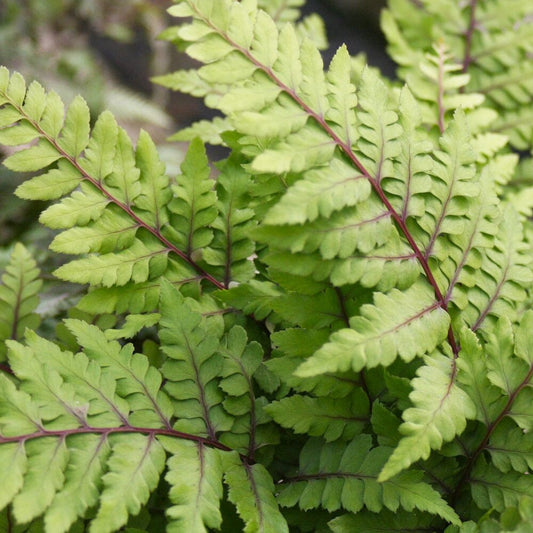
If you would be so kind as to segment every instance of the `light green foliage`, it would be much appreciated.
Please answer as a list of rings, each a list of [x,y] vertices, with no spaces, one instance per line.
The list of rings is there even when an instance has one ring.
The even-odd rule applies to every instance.
[[[245,523],[244,532],[285,533],[289,531],[285,520],[278,507],[278,503],[274,495],[274,485],[268,472],[262,464],[249,465],[235,464],[230,466],[225,475],[225,480],[229,489],[228,499],[236,505],[239,515]]]
[[[40,322],[40,316],[34,312],[40,300],[38,295],[43,282],[39,279],[40,273],[35,261],[26,248],[20,243],[14,247],[4,273],[1,278],[0,291],[0,361],[5,360],[6,352],[5,339],[18,339],[23,336],[26,328],[36,329]]]
[[[214,203],[216,198],[213,189],[213,182],[209,178],[210,171],[204,148],[200,139],[192,141],[184,161],[181,166],[182,176],[178,176],[177,183],[174,187],[174,198],[169,207],[173,214],[171,226],[177,233],[173,240],[179,243],[181,248],[185,250],[188,255],[208,245],[212,239],[212,234],[206,226],[212,223],[217,213]]]
[[[358,371],[365,367],[371,368],[379,364],[386,366],[390,365],[398,354],[407,361],[431,351],[445,340],[449,324],[449,317],[436,306],[430,291],[425,285],[417,284],[403,292],[394,289],[387,297],[376,292],[374,304],[367,304],[362,307],[360,316],[354,317],[350,320],[350,327],[334,333],[327,344],[322,347],[298,369],[297,374],[301,376],[312,376],[326,372],[354,370]],[[416,338],[418,342],[410,342],[410,338]]]
[[[171,486],[169,497],[174,505],[167,510],[167,514],[170,519],[168,531],[190,531],[207,532],[206,526],[212,528],[219,528],[222,518],[218,505],[222,495],[222,475],[223,471],[222,462],[219,451],[203,445],[185,441],[182,442],[165,438],[162,443],[172,455],[168,462],[168,472],[165,478]]]
[[[338,439],[349,440],[359,433],[368,421],[368,400],[362,391],[358,390],[348,397],[338,399],[328,398],[316,398],[300,395],[294,395],[271,404],[266,410],[282,427],[292,428],[295,433],[306,433],[312,436],[323,436],[327,443]]]
[[[440,449],[444,442],[449,442],[457,435],[462,433],[466,426],[466,420],[474,417],[475,410],[471,399],[455,384],[451,374],[454,370],[454,363],[450,358],[434,352],[430,357],[426,357],[426,365],[419,368],[417,372],[417,376],[411,383],[414,391],[409,396],[413,406],[403,412],[404,422],[398,430],[404,435],[380,474],[380,480],[389,479],[398,472],[405,469],[420,458],[427,459],[432,449]]]
[[[533,39],[529,0],[499,0],[487,3],[460,4],[451,0],[436,2],[425,0],[415,3],[405,0],[392,0],[382,17],[382,26],[389,43],[389,52],[400,66],[398,73],[419,93],[427,92],[428,82],[415,72],[420,68],[428,79],[434,78],[433,72],[428,72],[426,54],[431,54],[435,42],[445,54],[448,72],[458,69],[470,79],[460,94],[448,96],[464,107],[469,107],[469,102],[475,104],[479,94],[485,97],[484,103],[488,108],[498,112],[492,114],[490,129],[507,134],[512,144],[520,149],[529,149],[531,145],[532,113],[527,104],[532,88],[532,65],[528,55]],[[453,76],[441,87],[459,89],[462,80]]]
[[[49,249],[72,257],[54,261],[54,278],[83,286],[73,309],[68,302],[41,322],[36,310],[41,283],[35,262],[21,244],[14,247],[0,287],[0,522],[47,533],[73,531],[270,532],[436,531],[461,532],[526,531],[532,515],[533,243],[530,158],[512,149],[531,149],[531,18],[527,0],[480,2],[390,0],[381,20],[404,85],[389,81],[342,45],[323,66],[324,27],[316,15],[299,20],[303,0],[177,0],[168,13],[186,20],[162,33],[200,63],[199,67],[158,77],[158,83],[203,99],[220,114],[174,135],[191,141],[177,177],[167,176],[154,142],[144,130],[134,144],[109,111],[92,120],[81,96],[65,107],[57,94],[0,67],[0,143],[10,147],[5,163],[12,171],[37,171],[16,189],[21,198],[49,201],[39,221],[56,231]],[[204,147],[205,142],[226,146],[228,157],[211,166]]]

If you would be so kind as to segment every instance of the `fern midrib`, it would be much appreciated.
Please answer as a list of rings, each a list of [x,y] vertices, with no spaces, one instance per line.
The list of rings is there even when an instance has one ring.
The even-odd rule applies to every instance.
[[[470,10],[469,21],[466,33],[465,34],[465,50],[462,65],[462,72],[467,73],[470,65],[473,60],[471,53],[473,35],[475,31],[477,22],[476,17],[476,11],[478,0],[470,0]],[[460,92],[464,92],[464,87],[460,87]]]
[[[232,251],[232,244],[233,244],[231,232],[232,227],[231,222],[231,217],[233,212],[232,208],[233,204],[233,196],[229,202],[227,214],[225,218],[226,230],[226,254],[224,272],[224,284],[225,288],[229,288],[229,285],[231,281]]]
[[[72,435],[83,434],[97,434],[101,435],[105,438],[109,435],[117,433],[147,434],[153,438],[157,436],[168,436],[195,442],[225,451],[232,451],[232,449],[226,446],[219,441],[167,428],[153,428],[127,425],[122,426],[101,428],[89,426],[64,430],[47,430],[43,428],[41,430],[31,433],[8,437],[0,436],[0,444],[25,442],[25,441],[38,438],[51,437],[66,438]]]
[[[154,228],[135,213],[130,206],[122,202],[106,189],[102,183],[87,173],[81,166],[78,161],[63,150],[58,142],[41,128],[38,122],[29,117],[22,106],[17,105],[5,92],[3,95],[9,102],[22,116],[27,121],[34,127],[45,140],[51,144],[58,153],[74,167],[81,177],[89,182],[95,187],[108,199],[122,210],[135,221],[138,226],[147,230],[163,244],[165,248],[179,256],[184,261],[197,271],[203,278],[219,289],[225,289],[224,285],[204,270],[188,255],[178,248],[165,237],[158,228]]]
[[[129,366],[123,364],[118,360],[117,363],[123,371],[129,374],[131,378],[137,382],[140,386],[144,394],[149,400],[155,412],[158,416],[167,429],[171,430],[172,428],[170,421],[163,413],[160,408],[154,396],[150,391],[146,385],[145,382],[138,378]]]
[[[21,298],[24,285],[24,274],[25,272],[22,264],[19,264],[20,274],[18,278],[18,282],[16,296],[16,300],[15,304],[13,308],[13,321],[11,329],[11,334],[10,339],[17,340],[17,333],[19,318],[20,310],[22,302]]]
[[[444,311],[448,312],[447,304],[426,259],[411,234],[401,216],[394,208],[377,180],[373,178],[365,167],[354,153],[351,147],[342,140],[327,123],[324,118],[301,99],[294,89],[290,88],[279,79],[270,67],[264,65],[254,57],[251,52],[234,41],[223,31],[218,28],[207,18],[202,14],[192,2],[188,0],[189,7],[196,13],[197,17],[201,20],[236,50],[246,57],[250,62],[265,73],[281,90],[289,95],[309,116],[315,120],[341,150],[363,174],[369,181],[373,189],[389,212],[414,252],[426,275],[428,281],[432,287],[439,305]],[[451,324],[448,331],[448,341],[452,348],[455,360],[459,352],[459,348]],[[456,371],[454,361],[454,377]]]
[[[445,114],[446,110],[444,104],[444,97],[445,93],[444,86],[444,71],[445,61],[444,54],[443,43],[439,43],[438,56],[438,75],[437,86],[438,94],[437,98],[438,114],[438,125],[440,133],[443,134],[445,130]],[[471,0],[475,2],[477,0]]]
[[[257,510],[257,514],[259,518],[258,531],[263,532],[264,531],[263,522],[263,513],[262,509],[263,505],[252,470],[252,466],[246,460],[243,464],[247,476],[249,480],[255,502],[255,506]]]
[[[186,331],[182,328],[181,332],[185,341],[185,346],[192,366],[195,374],[195,381],[198,387],[200,397],[199,401],[203,414],[203,418],[210,441],[216,441],[216,432],[212,424],[209,412],[209,406],[206,399],[205,392],[200,376],[200,370],[197,364],[194,350],[189,341],[189,338]]]
[[[467,244],[462,252],[462,256],[461,259],[457,265],[454,274],[449,282],[449,286],[445,295],[445,299],[448,303],[452,296],[453,291],[458,281],[463,268],[466,264],[467,259],[470,252],[473,248],[477,228],[482,218],[482,213],[481,208],[478,212],[473,229]]]
[[[472,325],[471,330],[475,332],[481,325],[489,313],[499,296],[501,291],[507,280],[507,273],[509,269],[510,265],[510,261],[508,261],[502,273],[501,279],[499,281],[495,290],[487,303],[485,307],[481,312],[476,322]]]

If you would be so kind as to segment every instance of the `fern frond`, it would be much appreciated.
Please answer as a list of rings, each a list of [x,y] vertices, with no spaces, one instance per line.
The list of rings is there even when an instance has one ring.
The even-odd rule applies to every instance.
[[[341,399],[313,397],[301,395],[294,395],[272,403],[266,408],[266,412],[279,424],[283,427],[293,429],[295,433],[304,433],[316,437],[323,437],[327,443],[338,439],[350,440],[360,433],[369,421],[369,410],[368,399],[363,390],[357,388],[352,394]]]
[[[255,268],[252,257],[255,251],[255,244],[250,237],[256,224],[254,211],[248,207],[249,199],[250,175],[242,169],[240,162],[231,158],[219,165],[220,173],[217,178],[216,186],[218,215],[211,225],[214,236],[211,244],[202,250],[202,259],[210,266],[213,273],[219,279],[223,279],[225,287],[229,286],[230,282],[243,283],[254,277],[255,273]]]
[[[462,67],[454,62],[449,50],[444,41],[437,43],[419,64],[419,71],[411,71],[406,77],[407,84],[419,102],[423,102],[421,109],[424,124],[436,125],[441,133],[445,130],[451,113],[458,109],[468,110],[480,106],[484,100],[484,96],[479,93],[465,93],[464,89],[468,84],[470,76],[462,71]]]
[[[517,317],[517,304],[524,301],[527,293],[523,288],[528,286],[533,279],[531,256],[528,246],[523,237],[523,228],[516,212],[512,206],[507,205],[504,210],[492,247],[484,251],[481,264],[476,272],[477,279],[467,280],[466,287],[460,288],[460,299],[464,302],[468,301],[468,306],[462,310],[462,317],[472,330],[483,330],[494,324],[496,318],[505,316],[514,321]]]
[[[274,496],[274,485],[270,475],[263,465],[259,464],[250,465],[233,462],[227,470],[224,478],[229,490],[228,495],[229,500],[236,506],[239,515],[245,524],[245,531],[258,531],[266,533],[288,533],[289,530],[285,519],[278,508],[278,504]]]
[[[218,504],[222,496],[222,480],[223,470],[222,459],[218,450],[207,447],[200,443],[173,440],[164,437],[161,441],[166,450],[172,455],[167,462],[168,471],[165,478],[170,485],[169,497],[173,505],[167,509],[166,513],[170,520],[166,530],[176,532],[189,531],[208,532],[208,527],[219,529],[222,522],[222,518]]]
[[[404,423],[400,427],[400,432],[404,435],[385,465],[379,476],[379,480],[386,480],[420,459],[428,459],[432,449],[440,449],[444,442],[449,442],[457,435],[462,433],[466,426],[466,420],[475,417],[475,407],[468,395],[454,383],[453,371],[455,367],[452,359],[441,354],[433,354],[425,358],[426,365],[419,368],[417,372],[417,376],[411,383],[414,391],[409,396],[414,406],[403,412]]]
[[[196,433],[214,439],[217,432],[230,430],[233,422],[222,406],[224,395],[218,386],[219,376],[222,369],[223,359],[218,349],[223,330],[215,317],[208,321],[194,311],[173,287],[165,282],[161,295],[161,332],[162,350],[168,357],[162,369],[163,375],[168,381],[165,388],[179,407],[181,419],[177,423],[176,428],[183,431]]]
[[[377,482],[377,475],[390,453],[390,449],[383,447],[371,449],[371,438],[367,435],[359,435],[346,446],[341,442],[324,444],[318,439],[310,439],[303,448],[300,457],[300,466],[297,475],[281,480],[282,488],[279,499],[283,506],[292,506],[298,503],[303,510],[313,509],[320,506],[332,512],[342,508],[357,514],[364,507],[371,511],[380,512],[384,507],[394,512],[400,508],[410,511],[414,509],[436,513],[452,523],[459,523],[458,517],[433,488],[422,480],[420,473],[414,471],[407,474],[403,474],[382,483]]]
[[[35,312],[39,302],[39,292],[43,282],[39,279],[40,273],[35,261],[26,248],[21,244],[16,244],[11,254],[10,259],[1,278],[0,291],[0,361],[5,360],[7,349],[4,341],[11,339],[17,340],[23,337],[26,328],[36,329],[40,323],[40,317]]]
[[[4,376],[0,376],[0,454],[4,460],[0,473],[5,488],[0,498],[1,507],[11,503],[15,519],[23,524],[43,514],[46,532],[65,532],[92,507],[96,510],[90,526],[91,531],[117,531],[142,508],[158,485],[166,464],[171,506],[168,512],[170,530],[182,531],[189,526],[204,531],[221,523],[222,474],[229,486],[230,500],[235,503],[245,522],[262,525],[264,531],[281,531],[286,527],[273,496],[273,484],[266,470],[260,464],[252,465],[232,451],[218,439],[217,433],[223,430],[240,438],[246,434],[247,452],[268,442],[268,432],[256,431],[266,421],[261,400],[253,397],[252,377],[261,361],[262,350],[257,343],[248,343],[243,328],[234,327],[221,344],[224,325],[215,315],[207,322],[191,308],[180,318],[178,331],[174,319],[175,304],[180,301],[184,310],[187,302],[169,285],[165,285],[162,294],[161,338],[170,357],[163,367],[163,374],[151,366],[144,355],[134,354],[132,345],[109,340],[109,334],[80,320],[68,319],[66,324],[83,350],[75,355],[28,331],[26,345],[9,340],[9,362],[18,382],[18,388]],[[180,339],[190,343],[189,356],[180,357]],[[251,400],[241,408],[235,400],[244,394]],[[249,418],[248,431],[244,430],[243,415]],[[221,399],[227,400],[228,413],[224,412]]]
[[[76,98],[65,113],[63,104],[55,93],[47,93],[36,82],[26,90],[23,79],[16,73],[10,76],[6,68],[1,68],[0,87],[4,110],[13,110],[6,116],[13,121],[1,130],[6,141],[17,144],[35,137],[39,142],[8,157],[5,163],[14,170],[39,170],[58,160],[57,167],[22,184],[17,191],[22,197],[34,199],[61,199],[41,213],[41,221],[52,228],[67,229],[54,239],[53,249],[64,253],[93,255],[66,264],[55,273],[64,280],[110,287],[152,280],[156,286],[162,275],[167,273],[174,282],[180,269],[169,267],[174,260],[186,267],[181,282],[197,281],[198,274],[218,287],[224,286],[199,266],[192,258],[195,247],[206,245],[205,239],[189,243],[189,235],[173,240],[183,228],[171,216],[172,211],[185,209],[179,216],[187,218],[191,213],[181,204],[176,207],[172,202],[172,191],[153,142],[145,132],[141,132],[135,151],[130,140],[109,112],[103,112],[90,130],[88,107],[80,97]],[[183,185],[193,187],[197,175],[189,166],[202,148],[194,143],[184,166],[187,170],[182,180]],[[203,158],[203,181],[208,184],[207,163]],[[214,219],[215,211],[211,205],[211,218],[202,222],[208,224]],[[196,226],[196,232],[209,234],[209,230]],[[208,196],[214,205],[216,195],[212,192]],[[74,246],[77,240],[82,242],[81,247]],[[169,252],[173,259],[166,260]],[[175,221],[177,228],[170,227]]]
[[[213,183],[209,176],[210,172],[204,147],[200,140],[196,139],[192,142],[181,166],[182,176],[177,176],[177,184],[173,186],[174,197],[169,206],[172,216],[171,227],[175,230],[174,241],[189,255],[209,244],[212,238],[212,234],[208,228],[218,214],[215,205],[216,198],[213,189]]]
[[[425,284],[418,283],[403,292],[392,290],[387,296],[377,293],[374,297],[374,305],[368,304],[361,307],[361,315],[350,319],[350,328],[343,329],[333,334],[328,342],[298,368],[297,373],[300,377],[314,376],[326,372],[345,371],[351,369],[358,371],[365,367],[370,368],[379,365],[387,366],[393,362],[398,355],[407,361],[431,351],[446,339],[449,325],[449,317],[435,302],[432,292]]]
[[[532,40],[530,9],[527,0],[500,0],[486,4],[473,3],[464,5],[448,1],[436,3],[429,0],[422,0],[415,5],[407,0],[393,1],[382,15],[382,26],[389,43],[389,51],[400,66],[398,74],[414,86],[419,84],[419,76],[407,75],[423,63],[425,54],[430,53],[432,44],[441,41],[449,49],[450,65],[454,64],[462,73],[469,76],[469,80],[456,101],[452,96],[452,106],[464,99],[478,101],[479,95],[485,96],[484,105],[497,112],[488,128],[493,131],[501,131],[509,137],[513,146],[522,150],[531,148],[532,116],[524,105],[531,102],[533,91],[531,62],[529,56]]]
[[[480,460],[477,467],[471,475],[471,483],[472,497],[479,508],[484,510],[492,508],[500,512],[509,507],[517,507],[522,498],[530,498],[531,492],[533,488],[533,482],[530,476],[513,471],[503,473],[490,464]]]

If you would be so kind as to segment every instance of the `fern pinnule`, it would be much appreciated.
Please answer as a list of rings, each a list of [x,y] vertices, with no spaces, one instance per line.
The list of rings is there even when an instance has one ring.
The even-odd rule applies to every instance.
[[[40,277],[40,272],[35,261],[23,244],[17,243],[12,252],[4,274],[2,275],[0,287],[0,361],[5,361],[7,349],[5,343],[7,339],[17,340],[22,338],[26,329],[36,329],[40,323],[40,317],[35,311],[39,302],[39,293],[43,283]]]

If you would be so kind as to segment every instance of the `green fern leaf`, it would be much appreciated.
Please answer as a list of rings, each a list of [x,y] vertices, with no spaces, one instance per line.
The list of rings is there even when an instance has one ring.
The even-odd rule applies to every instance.
[[[5,339],[18,339],[22,337],[26,328],[36,329],[40,322],[40,317],[35,313],[39,300],[38,294],[43,282],[39,279],[40,273],[35,261],[31,255],[22,244],[16,244],[12,252],[10,260],[2,277],[0,287],[0,360],[5,360],[6,352]]]
[[[124,323],[117,329],[107,329],[105,332],[106,338],[110,340],[127,339],[133,339],[139,332],[145,328],[149,328],[157,324],[161,317],[159,313],[148,313],[146,314],[131,314],[125,317]]]
[[[169,357],[162,368],[163,375],[168,380],[164,390],[174,399],[181,418],[175,426],[176,429],[208,437],[214,439],[217,432],[231,429],[232,419],[224,410],[222,404],[224,396],[218,385],[218,376],[222,370],[223,360],[221,354],[217,351],[222,333],[218,323],[212,320],[203,319],[201,315],[193,310],[173,287],[166,282],[161,289],[161,309],[162,315],[160,336],[163,344],[162,350]]]
[[[59,160],[57,168],[49,170],[46,174],[34,177],[18,186],[15,193],[21,198],[27,199],[44,200],[50,200],[57,199],[74,190],[79,184],[81,180],[80,176],[77,170],[64,160]]]
[[[24,475],[27,470],[27,458],[25,453],[18,443],[11,443],[7,444],[3,443],[0,447],[0,457],[2,464],[7,466],[0,471],[0,480],[2,483],[3,489],[0,495],[0,509],[4,509],[9,504],[12,499],[21,489],[24,483]],[[1,387],[5,390],[2,383]]]
[[[484,99],[483,94],[471,92],[465,93],[464,89],[470,81],[470,76],[462,71],[461,65],[454,62],[446,43],[442,41],[432,46],[433,48],[420,63],[418,71],[411,71],[406,77],[407,84],[419,101],[425,103],[422,107],[423,123],[431,125],[437,125],[442,133],[446,127],[447,115],[459,108],[466,110],[477,107],[483,103]]]
[[[519,217],[511,205],[507,205],[503,212],[493,247],[487,250],[479,269],[476,274],[477,281],[464,291],[469,303],[468,308],[464,309],[462,313],[463,318],[472,330],[485,329],[494,324],[497,318],[505,316],[513,320],[517,317],[517,304],[525,300],[527,294],[522,287],[530,284],[533,279],[531,259],[527,244],[523,241],[523,230]]]
[[[330,216],[334,211],[363,202],[370,195],[371,185],[360,172],[354,171],[353,167],[340,160],[334,159],[328,169],[318,168],[306,174],[306,178],[296,182],[268,212],[264,219],[264,224],[299,224],[309,221],[314,221],[320,216],[325,218]]]
[[[48,531],[68,532],[71,526],[79,516],[83,516],[88,509],[98,502],[101,478],[105,471],[105,465],[110,453],[110,447],[104,436],[94,435],[85,435],[81,438],[75,439],[69,439],[68,445],[69,457],[69,467],[65,472],[65,482],[61,489],[56,493],[45,515],[45,524]]]
[[[160,275],[164,272],[166,268],[168,251],[156,243],[145,244],[137,238],[130,247],[120,252],[92,256],[74,261],[62,266],[53,273],[61,279],[81,283],[88,283],[92,285],[102,285],[106,287],[117,285],[124,285],[131,280],[138,283]]]
[[[213,189],[213,182],[209,177],[210,172],[204,147],[200,140],[196,139],[190,145],[181,167],[182,173],[177,179],[177,185],[173,186],[174,197],[168,206],[173,214],[171,221],[172,229],[176,231],[174,240],[188,255],[208,245],[212,239],[212,233],[208,228],[218,214],[215,205],[216,198]]]
[[[423,246],[426,258],[433,254],[443,260],[445,246],[440,244],[439,237],[445,238],[449,235],[460,234],[464,229],[463,223],[457,219],[466,213],[470,203],[470,198],[475,198],[479,193],[479,187],[473,179],[474,171],[472,164],[475,160],[475,156],[469,144],[468,126],[463,112],[458,110],[440,140],[441,151],[434,152],[437,162],[432,172],[438,180],[433,180],[430,194],[434,197],[426,200],[425,205],[426,214],[416,222],[428,236],[424,238]]]
[[[65,116],[65,120],[64,125],[59,143],[61,147],[64,151],[75,159],[80,155],[82,151],[86,149],[89,143],[90,125],[90,117],[89,108],[85,101],[79,96],[72,101]]]
[[[505,473],[513,470],[522,474],[532,468],[533,460],[533,437],[531,433],[526,433],[510,421],[506,420],[501,422],[491,436],[487,449],[493,461],[495,467]]]
[[[90,185],[86,183],[82,183],[79,190],[74,190],[70,196],[65,197],[59,202],[52,205],[42,212],[39,221],[53,229],[71,228],[76,225],[86,225],[92,220],[98,219],[104,212],[106,208],[110,203],[109,199],[103,196]]]
[[[373,512],[380,512],[384,507],[394,512],[400,507],[409,511],[416,509],[438,514],[450,522],[458,524],[460,519],[451,508],[443,501],[438,493],[427,484],[421,481],[421,473],[414,471],[400,475],[383,483],[378,483],[377,474],[390,453],[390,449],[384,447],[371,449],[371,437],[367,435],[359,435],[347,445],[340,441],[334,443],[324,444],[318,439],[310,439],[303,448],[300,457],[300,468],[298,474],[282,481],[282,490],[279,497],[282,506],[292,506],[297,502],[302,509],[306,510],[322,506],[331,513],[341,508],[356,513],[364,507]]]
[[[461,345],[461,357],[457,360],[458,372],[458,381],[469,397],[474,403],[476,407],[476,419],[480,420],[483,424],[489,425],[498,415],[505,406],[505,399],[501,395],[497,388],[490,382],[487,376],[487,367],[481,344],[476,335],[466,328],[461,333],[460,339]]]
[[[154,227],[159,229],[163,224],[167,222],[166,205],[170,198],[169,182],[168,177],[164,175],[164,166],[160,160],[154,143],[146,132],[141,131],[137,144],[136,151],[136,162],[137,166],[140,170],[140,180],[142,187],[142,192],[137,199],[136,204],[137,208],[142,210],[144,216],[147,223]]]
[[[530,9],[526,0],[514,0],[510,9],[509,2],[499,0],[485,6],[455,4],[451,2],[434,3],[429,0],[421,0],[417,6],[402,0],[391,2],[382,19],[382,26],[389,43],[389,51],[400,66],[399,74],[412,85],[413,90],[424,91],[425,85],[420,76],[411,74],[427,61],[425,54],[430,53],[434,42],[443,43],[449,49],[448,68],[455,68],[470,79],[461,94],[451,94],[451,105],[477,103],[480,94],[485,97],[484,104],[495,111],[499,119],[491,124],[488,128],[505,132],[510,138],[513,145],[519,149],[531,147],[532,116],[528,113],[524,116],[522,109],[532,94],[531,77],[532,68],[528,56],[528,51],[531,44],[531,22],[529,15]],[[446,88],[442,80],[437,86],[442,92]],[[453,76],[448,80],[460,82],[462,78]],[[456,27],[464,28],[464,32],[459,36]]]
[[[531,477],[522,473],[511,471],[504,474],[493,466],[481,460],[471,475],[471,483],[472,497],[480,509],[488,509],[492,508],[500,512],[504,511],[507,507],[517,506],[523,497],[530,498],[533,485]]]
[[[166,529],[171,532],[194,531],[199,533],[208,531],[207,527],[220,529],[222,518],[218,504],[222,496],[222,462],[218,451],[197,443],[167,439],[161,441],[166,450],[173,455],[167,462],[168,471],[165,477],[170,486],[169,497],[173,505],[167,509],[167,516],[171,519]]]
[[[77,255],[81,253],[94,253],[99,252],[103,253],[130,248],[134,242],[138,227],[134,222],[124,214],[120,213],[112,213],[108,210],[104,210],[100,217],[90,226],[75,227],[62,232],[56,236],[50,245],[51,250],[59,253],[72,254]]]
[[[176,141],[191,141],[196,138],[201,138],[205,143],[213,145],[221,145],[225,144],[222,138],[223,133],[231,129],[230,121],[221,117],[216,117],[210,121],[204,120],[198,121],[192,124],[190,127],[182,129],[169,137],[169,140]]]
[[[257,397],[254,390],[252,377],[258,369],[262,361],[263,351],[260,344],[256,342],[248,343],[246,331],[239,326],[234,326],[227,334],[221,343],[220,350],[224,358],[223,366],[221,374],[222,378],[219,385],[220,389],[226,393],[227,397],[224,402],[224,407],[227,412],[236,417],[230,434],[221,435],[220,441],[252,457],[257,449],[263,444],[258,431],[258,424],[266,422],[262,407],[263,401]]]
[[[431,351],[445,340],[449,325],[449,316],[439,308],[429,287],[422,283],[417,283],[403,292],[393,290],[387,295],[375,293],[373,305],[367,304],[361,308],[361,315],[350,319],[351,328],[341,330],[333,334],[328,342],[298,368],[297,375],[301,377],[312,376],[326,372],[345,371],[351,369],[358,371],[365,367],[371,368],[380,365],[388,366],[399,354],[406,362]]]
[[[24,483],[20,491],[14,498],[12,502],[14,514],[18,522],[26,523],[43,513],[50,504],[56,491],[63,485],[63,472],[68,460],[68,450],[63,440],[51,439],[37,442],[33,441],[27,444],[28,463],[24,478]]]
[[[95,180],[100,182],[110,175],[113,169],[113,164],[115,156],[115,150],[118,133],[118,126],[114,117],[110,112],[105,112],[100,115],[95,123],[89,143],[85,152],[85,157],[81,165],[84,171],[89,175],[94,176]]]
[[[267,470],[261,464],[243,465],[234,460],[227,468],[224,478],[229,490],[228,498],[237,508],[239,515],[246,525],[244,531],[250,533],[254,532],[263,533],[284,533],[289,531],[286,521],[279,509],[274,494],[274,484]]]
[[[13,171],[20,172],[32,172],[40,170],[48,166],[58,160],[61,156],[53,146],[46,140],[41,139],[37,145],[19,151],[5,159],[3,162],[6,167]]]
[[[334,398],[343,398],[352,393],[354,387],[360,384],[357,375],[352,372],[333,374],[329,373],[314,377],[301,378],[296,375],[295,371],[305,358],[309,356],[317,350],[327,341],[329,334],[328,330],[321,330],[297,328],[289,328],[282,331],[276,332],[272,335],[272,341],[280,352],[266,363],[267,367],[275,374],[288,386],[299,392],[309,392],[316,396],[330,396]]]
[[[505,318],[499,319],[491,333],[487,335],[487,341],[485,350],[486,354],[487,376],[491,383],[501,389],[506,396],[510,396],[517,388],[527,375],[530,367],[526,362],[519,358],[514,357],[514,337],[510,321]]]
[[[323,436],[327,443],[338,439],[349,440],[361,432],[369,420],[369,411],[368,398],[360,388],[350,395],[341,399],[325,398],[316,398],[300,395],[294,395],[272,403],[266,408],[266,412],[278,423],[283,427],[290,428],[296,433],[306,433],[312,436]]]
[[[136,163],[132,143],[124,129],[119,128],[117,134],[117,139],[113,164],[113,171],[106,177],[106,183],[114,197],[120,199],[125,205],[130,206],[138,197],[142,190],[140,180],[140,169],[136,167]]]
[[[239,161],[230,158],[220,165],[221,172],[218,177],[216,186],[218,215],[211,225],[214,235],[213,240],[209,246],[202,251],[202,259],[215,269],[211,269],[218,279],[223,279],[226,287],[232,282],[244,283],[254,277],[255,267],[252,258],[256,247],[250,237],[255,226],[254,211],[247,207],[250,178],[249,174],[244,172]]]
[[[84,349],[84,353],[103,367],[109,369],[110,375],[117,379],[117,393],[122,397],[127,397],[130,404],[136,412],[130,418],[130,423],[145,427],[160,426],[163,422],[167,427],[171,427],[169,421],[172,415],[172,406],[165,394],[161,393],[162,376],[154,367],[150,366],[147,358],[139,354],[133,356],[133,349],[131,345],[122,346],[117,342],[109,341],[109,333],[113,330],[108,330],[104,333],[97,326],[89,326],[83,321],[72,319],[67,319],[64,323]],[[131,323],[132,314],[129,318]]]
[[[426,365],[419,368],[417,372],[418,377],[412,381],[413,391],[409,396],[414,406],[403,412],[404,423],[400,427],[400,432],[405,434],[387,462],[379,476],[379,480],[387,480],[420,459],[427,459],[432,449],[440,449],[444,442],[449,442],[457,435],[462,433],[466,426],[466,419],[474,418],[476,410],[472,401],[454,382],[454,372],[455,364],[452,359],[440,354],[433,354],[424,358]]]
[[[112,452],[107,463],[109,469],[103,477],[103,488],[100,498],[100,506],[96,517],[91,524],[91,532],[110,532],[115,531],[126,523],[128,516],[137,514],[152,492],[156,487],[165,464],[165,453],[160,443],[153,436],[131,435],[117,435],[114,439]]]

